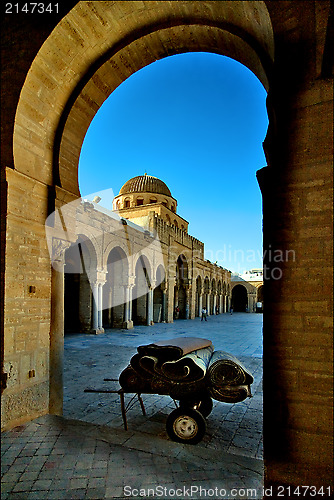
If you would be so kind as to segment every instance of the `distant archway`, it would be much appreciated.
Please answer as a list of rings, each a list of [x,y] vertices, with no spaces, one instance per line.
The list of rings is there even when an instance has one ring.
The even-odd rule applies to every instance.
[[[151,271],[150,266],[148,260],[145,256],[140,256],[137,261],[135,269],[135,285],[133,295],[133,304],[132,308],[133,314],[133,322],[138,325],[143,324],[147,324],[148,320],[148,294],[151,287]]]
[[[124,251],[119,247],[115,247],[110,252],[108,256],[106,282],[103,288],[103,326],[111,328],[112,327],[121,328],[125,319],[125,313],[124,309],[125,305],[125,292],[124,285],[125,287],[128,271],[128,261]]]
[[[165,274],[165,270],[161,264],[156,271],[156,282],[159,285],[154,288],[153,297],[153,321],[154,323],[158,322],[162,322],[166,321],[166,289]]]
[[[202,280],[201,276],[198,276],[196,280],[196,291],[195,310],[195,317],[199,317],[201,313],[201,308],[202,288]]]
[[[97,260],[95,250],[93,245],[89,240],[79,237],[76,243],[70,246],[65,252],[64,283],[64,333],[90,332],[92,325],[92,302],[94,298],[92,294],[90,281],[91,271],[95,269]]]
[[[264,304],[264,289],[263,285],[261,285],[258,287],[257,294],[257,300],[256,311],[259,312],[263,312]]]
[[[188,265],[187,258],[182,253],[178,258],[176,262],[176,283],[174,289],[174,319],[185,319],[189,318],[189,306],[187,298],[188,288]]]
[[[246,312],[248,305],[248,296],[246,287],[242,285],[237,285],[233,288],[232,293],[231,306],[235,312]]]

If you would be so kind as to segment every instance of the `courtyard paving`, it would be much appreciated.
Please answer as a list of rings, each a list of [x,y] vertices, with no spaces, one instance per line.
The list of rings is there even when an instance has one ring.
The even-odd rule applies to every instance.
[[[233,313],[209,317],[207,322],[196,320],[179,320],[171,324],[157,324],[150,327],[138,326],[131,330],[108,330],[102,335],[73,334],[65,336],[64,391],[64,412],[62,417],[47,415],[2,434],[2,499],[79,498],[206,498],[262,498],[263,465],[262,458],[262,314]],[[124,431],[118,394],[85,393],[84,388],[118,389],[118,382],[104,382],[104,378],[117,378],[139,345],[180,336],[203,337],[212,340],[215,350],[225,350],[238,357],[254,376],[252,388],[253,397],[233,405],[215,401],[213,411],[207,419],[207,431],[203,440],[195,446],[176,443],[170,440],[165,429],[166,417],[176,407],[169,396],[142,395],[147,415],[143,416],[139,404],[135,404],[128,412],[128,431]]]

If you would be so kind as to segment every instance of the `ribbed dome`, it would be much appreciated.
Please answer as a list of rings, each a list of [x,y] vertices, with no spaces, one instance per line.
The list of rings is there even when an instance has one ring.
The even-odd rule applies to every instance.
[[[127,181],[122,187],[118,195],[124,195],[129,193],[138,192],[147,192],[151,193],[162,194],[171,197],[171,193],[169,189],[165,183],[159,179],[155,177],[146,174],[141,176],[137,176]]]

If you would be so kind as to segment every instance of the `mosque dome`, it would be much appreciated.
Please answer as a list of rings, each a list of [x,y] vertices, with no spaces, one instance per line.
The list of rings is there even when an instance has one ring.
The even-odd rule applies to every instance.
[[[170,191],[166,184],[161,180],[157,178],[150,175],[144,174],[146,175],[137,176],[132,178],[125,183],[120,190],[119,195],[123,195],[131,193],[150,193],[161,194],[170,197],[172,196]]]

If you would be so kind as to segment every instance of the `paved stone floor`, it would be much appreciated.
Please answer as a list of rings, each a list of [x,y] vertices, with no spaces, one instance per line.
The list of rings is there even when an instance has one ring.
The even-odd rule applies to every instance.
[[[209,317],[207,323],[198,320],[178,320],[172,324],[159,324],[149,327],[139,326],[131,330],[109,330],[100,335],[73,334],[65,337],[64,417],[47,415],[2,434],[2,499],[90,498],[94,499],[115,498],[262,498],[263,465],[262,460],[262,315],[236,313]],[[85,393],[84,388],[118,388],[117,382],[103,382],[103,378],[118,378],[120,372],[128,364],[138,345],[178,336],[193,336],[209,338],[217,349],[225,350],[238,357],[253,374],[255,380],[252,386],[253,397],[235,405],[215,402],[213,410],[207,420],[207,431],[203,440],[195,446],[176,443],[168,438],[165,428],[166,418],[175,406],[169,396],[143,395],[147,415],[143,417],[139,404],[135,404],[128,413],[129,431],[124,431],[118,394]]]

